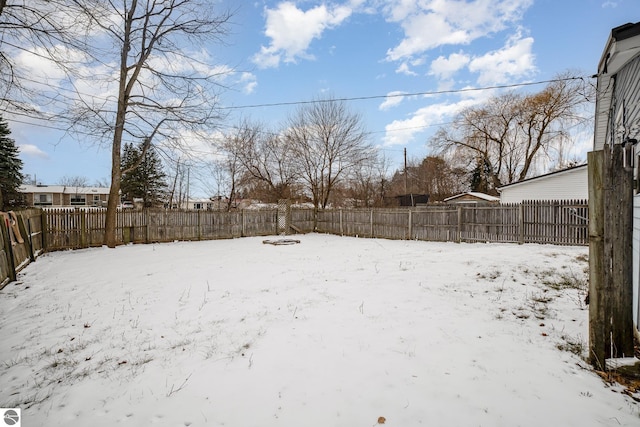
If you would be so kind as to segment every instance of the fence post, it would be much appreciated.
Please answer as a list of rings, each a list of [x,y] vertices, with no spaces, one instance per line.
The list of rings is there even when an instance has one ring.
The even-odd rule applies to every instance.
[[[462,219],[463,219],[462,212],[462,206],[457,206],[457,227],[458,229],[456,242],[461,244],[462,238],[462,226],[463,228]]]
[[[608,302],[608,294],[602,290],[602,278],[605,266],[603,265],[604,243],[604,222],[603,173],[604,151],[588,152],[589,225],[589,340],[589,358],[592,364],[598,369],[604,369],[605,365],[607,340],[606,333],[606,306]]]
[[[197,240],[200,241],[202,236],[201,229],[201,209],[197,210]]]
[[[633,331],[632,296],[631,235],[629,231],[632,225],[632,192],[633,177],[631,172],[625,171],[622,162],[622,149],[620,145],[605,146],[604,150],[588,153],[589,192],[589,355],[591,363],[598,369],[605,369],[605,358],[628,356],[633,356]]]
[[[409,209],[408,212],[408,234],[407,239],[410,240],[412,239],[412,209]]]
[[[523,245],[524,241],[524,209],[523,202],[520,202],[519,207],[518,228],[519,226],[519,238],[518,243]]]
[[[246,222],[245,215],[245,211],[244,207],[241,211],[241,237],[245,237],[246,235]],[[275,224],[276,230],[276,235],[277,233],[277,219]]]
[[[339,223],[340,235],[343,236],[344,236],[343,222],[343,211],[342,207],[339,211]]]
[[[149,223],[148,214],[149,208],[143,208],[142,215],[142,220],[144,228],[145,238],[145,243],[149,243]]]
[[[607,158],[610,162],[605,161],[606,186],[607,190],[604,194],[605,200],[605,263],[612,266],[610,279],[612,284],[612,329],[615,352],[611,357],[633,357],[634,351],[633,296],[632,249],[633,209],[633,172],[625,168],[623,162],[623,147],[617,144],[612,146],[612,152]]]
[[[83,210],[78,209],[77,211],[80,216],[79,227],[80,225],[80,248],[84,248],[88,247],[87,240],[87,229],[86,212]]]
[[[47,225],[47,217],[46,213],[44,209],[41,209],[40,222],[41,220],[41,242],[42,252],[45,252],[47,247],[47,242],[46,235],[48,231]]]
[[[16,281],[16,274],[14,257],[10,234],[9,229],[8,218],[0,216],[1,222],[2,232],[3,242],[5,253],[7,258],[8,274],[8,278],[12,281]]]
[[[370,212],[370,237],[374,238],[374,232],[373,215],[373,210],[371,207]]]

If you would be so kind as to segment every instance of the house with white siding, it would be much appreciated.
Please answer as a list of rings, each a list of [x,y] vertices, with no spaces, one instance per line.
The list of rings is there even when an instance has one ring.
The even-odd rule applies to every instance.
[[[553,172],[500,187],[498,191],[500,194],[500,203],[520,203],[526,200],[588,200],[588,169],[586,164]]]
[[[605,271],[590,278],[591,298],[598,303],[590,305],[591,320],[596,319],[599,324],[614,325],[613,317],[621,315],[625,321],[615,324],[616,331],[590,326],[590,340],[603,341],[598,334],[603,334],[605,339],[625,329],[627,316],[633,317],[633,330],[640,339],[640,195],[638,184],[639,180],[640,147],[637,143],[640,138],[640,22],[625,24],[612,29],[598,64],[594,138],[594,151],[589,154],[590,174],[598,178],[592,181],[590,208],[590,234],[596,234],[590,241],[590,271],[592,276],[596,272]],[[602,321],[600,311],[597,307],[613,308],[606,312]],[[627,297],[632,289],[631,302]],[[596,199],[602,199],[603,203],[596,203]],[[617,299],[611,304],[608,298]],[[612,338],[611,349],[615,345]]]

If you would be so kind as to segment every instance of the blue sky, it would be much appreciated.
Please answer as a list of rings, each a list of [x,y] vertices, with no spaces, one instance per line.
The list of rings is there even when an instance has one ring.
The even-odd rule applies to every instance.
[[[558,74],[570,70],[581,77],[594,74],[611,29],[624,23],[640,21],[640,2],[636,0],[401,0],[390,1],[360,0],[323,2],[317,1],[228,1],[227,6],[236,10],[225,46],[211,45],[209,51],[214,63],[233,67],[234,71],[225,77],[224,84],[231,89],[222,93],[222,105],[232,108],[224,126],[232,126],[241,115],[279,129],[295,106],[289,105],[249,108],[243,106],[307,101],[320,97],[371,99],[347,101],[351,110],[361,114],[373,144],[379,147],[390,160],[392,169],[400,168],[405,147],[410,158],[420,159],[429,154],[428,139],[441,123],[445,123],[462,107],[479,103],[498,92],[492,90],[385,98],[389,94],[411,94],[536,82],[552,79]],[[77,141],[53,129],[24,124],[32,120],[22,117],[15,120],[6,112],[6,116],[21,152],[25,174],[36,175],[38,182],[55,184],[64,176],[85,176],[91,183],[110,177],[110,151],[87,142]],[[583,157],[592,141],[585,135],[577,138],[574,155]],[[209,191],[194,181],[192,188],[203,195]],[[544,84],[519,88],[524,91],[541,90]]]

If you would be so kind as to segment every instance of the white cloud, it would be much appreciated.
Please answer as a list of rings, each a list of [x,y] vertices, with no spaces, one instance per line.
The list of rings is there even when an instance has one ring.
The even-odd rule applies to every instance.
[[[514,77],[525,77],[534,73],[536,69],[534,63],[535,58],[532,52],[533,38],[530,37],[522,38],[519,34],[509,40],[503,48],[472,59],[469,65],[469,71],[479,73],[478,82],[481,85],[488,85],[499,84],[507,82]]]
[[[268,47],[262,46],[259,52],[253,56],[253,60],[260,68],[270,68],[277,67],[281,61],[288,62],[295,62],[297,58],[314,59],[313,55],[307,52],[310,45],[314,39],[319,39],[324,31],[338,26],[351,15],[352,9],[348,6],[332,6],[320,5],[306,11],[299,9],[294,3],[288,1],[280,3],[275,9],[266,9],[266,24],[265,35],[272,40]]]
[[[403,120],[395,120],[385,127],[386,134],[383,138],[384,146],[406,145],[414,140],[417,134],[423,133],[427,130],[434,130],[464,108],[476,105],[485,99],[486,94],[477,94],[474,96],[468,96],[455,103],[444,102],[431,104],[416,111],[407,119]]]
[[[28,50],[22,50],[16,57],[16,61],[19,67],[29,73],[30,80],[47,81],[59,81],[66,77],[65,72],[56,63],[48,51],[43,48],[36,47]],[[61,57],[65,57],[70,62],[81,62],[85,57],[77,51],[61,46],[57,46],[54,50],[55,54]]]
[[[454,53],[447,57],[441,56],[431,62],[430,72],[427,74],[436,76],[442,79],[449,79],[458,71],[467,65],[471,61],[470,56],[462,52]]]
[[[250,94],[254,92],[258,84],[256,76],[252,73],[246,72],[242,72],[239,81],[240,85],[241,83],[243,93]]]
[[[398,45],[387,52],[387,59],[391,61],[401,60],[412,57],[431,49],[445,45],[466,45],[477,39],[505,29],[511,24],[520,20],[525,10],[532,4],[533,0],[427,0],[420,2],[405,0],[396,0],[384,9],[389,21],[399,23],[405,32],[405,37]]]
[[[49,155],[45,152],[35,145],[31,144],[17,144],[18,148],[21,154],[32,157],[36,157],[44,159],[48,159]]]
[[[406,92],[398,91],[388,92],[387,97],[383,103],[379,106],[379,110],[383,111],[399,105],[404,98],[403,94]]]
[[[418,74],[410,69],[408,64],[407,62],[403,62],[397,67],[398,68],[394,71],[399,74],[404,74],[410,76],[417,76]]]

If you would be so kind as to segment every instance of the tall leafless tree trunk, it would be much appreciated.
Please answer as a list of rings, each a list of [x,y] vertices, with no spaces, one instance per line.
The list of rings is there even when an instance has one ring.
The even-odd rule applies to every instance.
[[[71,110],[74,121],[74,130],[89,131],[107,141],[111,149],[111,182],[105,226],[105,245],[112,248],[117,244],[116,219],[122,174],[121,155],[124,141],[136,142],[143,141],[143,150],[147,150],[152,144],[182,145],[188,132],[190,138],[208,136],[221,119],[216,103],[220,75],[213,65],[208,64],[197,49],[209,40],[220,41],[230,17],[229,13],[213,14],[213,7],[209,2],[198,0],[124,0],[95,3],[89,0],[73,0],[74,5],[81,9],[100,37],[110,39],[93,45],[101,54],[101,62],[87,65],[102,72],[84,78],[100,81],[112,91],[115,102],[111,103],[109,98],[82,95]],[[117,87],[110,86],[112,75],[116,76]],[[110,63],[117,64],[115,69],[109,69]]]

